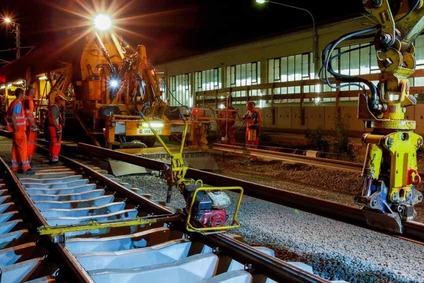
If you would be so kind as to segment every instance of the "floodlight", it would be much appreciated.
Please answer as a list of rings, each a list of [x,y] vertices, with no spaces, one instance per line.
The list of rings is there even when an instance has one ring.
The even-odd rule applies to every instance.
[[[119,85],[119,80],[117,79],[111,79],[109,82],[109,87],[113,89],[118,87]]]
[[[112,20],[110,16],[103,14],[98,14],[94,19],[94,24],[97,29],[101,31],[105,31],[110,29],[112,26]]]

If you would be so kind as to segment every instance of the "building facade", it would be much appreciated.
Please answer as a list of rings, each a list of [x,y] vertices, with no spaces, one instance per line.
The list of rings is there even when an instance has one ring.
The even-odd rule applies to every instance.
[[[263,113],[264,127],[271,130],[302,133],[308,130],[319,129],[330,132],[334,131],[338,120],[341,116],[347,119],[350,132],[359,133],[366,131],[363,121],[357,119],[357,105],[360,88],[354,85],[339,89],[330,86],[319,80],[321,62],[314,59],[317,55],[321,59],[321,52],[327,44],[349,33],[369,28],[375,25],[368,17],[359,17],[352,19],[317,27],[318,39],[316,43],[320,54],[314,54],[313,29],[308,29],[257,41],[174,61],[156,66],[158,70],[165,74],[166,82],[165,96],[170,106],[181,106],[213,109],[216,113],[222,107],[227,95],[231,94],[233,104],[242,115],[246,109],[246,101],[253,100]],[[371,36],[365,39],[349,41],[340,46],[332,53],[338,56],[333,62],[333,69],[343,74],[362,77],[377,85],[380,73]],[[419,96],[424,90],[424,36],[420,35],[415,42],[416,71],[410,78],[411,89],[410,93],[417,94],[418,104],[407,108],[407,119],[417,120],[417,133],[424,134],[424,105]],[[335,85],[341,83],[336,81]]]

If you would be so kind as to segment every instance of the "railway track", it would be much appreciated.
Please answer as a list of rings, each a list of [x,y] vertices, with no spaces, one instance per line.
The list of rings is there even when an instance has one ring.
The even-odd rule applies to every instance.
[[[197,178],[202,180],[207,184],[215,186],[229,185],[232,186],[239,186],[243,188],[246,195],[278,204],[291,207],[347,223],[392,235],[394,234],[368,225],[365,216],[360,208],[341,204],[288,191],[273,187],[255,183],[193,168],[189,168],[186,176],[190,178]],[[150,168],[157,170],[162,170],[164,165],[163,162],[133,155],[110,150],[82,143],[78,143],[78,148],[87,154],[95,156],[112,158],[133,164]],[[424,224],[413,221],[403,222],[403,232],[401,236],[412,241],[424,242]]]
[[[134,274],[139,271],[152,269],[151,256],[145,267],[132,267],[133,261],[111,260],[116,254],[123,258],[144,253],[164,246],[169,240],[173,243],[190,242],[187,254],[182,258],[169,263],[154,266],[160,276],[167,272],[188,273],[187,268],[180,271],[176,265],[187,260],[190,272],[196,269],[197,265],[189,260],[199,258],[202,251],[217,258],[213,273],[203,282],[225,282],[220,279],[234,277],[241,282],[251,282],[265,277],[278,282],[329,282],[272,256],[273,250],[262,248],[263,253],[256,248],[245,244],[230,234],[203,235],[184,231],[183,222],[173,211],[133,192],[106,176],[99,170],[62,156],[67,166],[56,167],[53,173],[50,166],[42,165],[36,168],[37,175],[30,178],[17,178],[5,168],[2,180],[8,186],[2,194],[15,196],[9,199],[16,199],[20,195],[19,207],[29,206],[31,210],[19,209],[19,213],[33,218],[23,217],[22,222],[35,223],[27,226],[27,237],[33,241],[37,251],[17,259],[15,263],[7,262],[7,267],[19,264],[29,259],[38,264],[26,276],[25,280],[38,278],[42,282],[102,282],[112,280],[119,282],[130,282],[144,277]],[[121,205],[121,212],[110,217],[108,221],[112,222],[120,217],[120,221],[133,220],[129,214],[133,211],[133,215],[160,219],[159,223],[153,223],[143,227],[136,225],[106,229],[96,229],[90,234],[81,235],[79,231],[74,231],[65,237],[61,235],[50,236],[40,235],[41,230],[36,227],[48,227],[48,221],[54,224],[60,224],[57,219],[64,218],[70,222],[62,223],[65,227],[72,225],[82,226],[89,219],[100,217],[99,212],[106,209],[104,205],[90,205],[90,210],[75,207],[86,205],[92,201],[40,201],[44,202],[66,202],[74,208],[38,208],[33,198],[35,192],[42,190],[66,190],[78,181],[69,180],[77,175],[79,180],[93,186],[92,191],[104,191],[100,197],[113,198],[108,207]],[[360,210],[283,191],[273,188],[190,168],[186,176],[200,178],[207,184],[216,185],[229,184],[242,186],[246,194],[304,210],[357,225],[367,227],[365,220]],[[162,170],[164,164],[158,161],[83,144],[79,144],[79,148],[87,158],[93,155],[112,158],[158,170]],[[133,250],[98,250],[90,251],[82,243],[91,240],[93,245],[100,246],[117,239],[126,239],[127,243],[148,242],[142,247],[132,244]],[[423,242],[423,227],[421,223],[406,223],[403,238]],[[179,279],[174,274],[172,279],[149,278],[146,282],[199,282],[199,280]],[[78,215],[63,216],[68,213],[83,213],[89,211],[90,217]],[[65,188],[55,188],[58,179],[63,179]],[[49,189],[39,188],[39,181],[48,185]],[[171,266],[176,270],[165,269]],[[10,231],[21,230],[17,228]],[[107,262],[111,263],[110,269]]]
[[[274,150],[261,149],[253,148],[247,148],[243,146],[230,145],[226,144],[218,143],[213,143],[213,150],[220,151],[224,153],[229,153],[241,155],[246,155],[254,157],[261,158],[269,160],[277,160],[289,162],[305,164],[327,168],[331,169],[342,170],[348,171],[356,173],[360,173],[362,169],[363,165],[355,162],[351,162],[347,161],[324,158],[318,157],[314,157],[290,153],[286,153]]]
[[[10,171],[5,162],[1,160],[2,199],[4,204],[10,204],[10,208],[5,209],[1,215],[4,220],[0,226],[6,227],[1,237],[2,246],[0,259],[3,281],[8,282],[18,282],[34,280],[38,282],[218,282],[250,282],[266,278],[279,282],[328,282],[323,279],[272,256],[273,250],[247,245],[232,235],[226,233],[222,234],[204,235],[196,233],[187,233],[184,229],[184,219],[181,215],[126,188],[97,170],[69,158],[61,157],[67,166],[53,167],[41,164],[34,168],[37,172],[35,176],[19,178]]]
[[[225,155],[227,153],[242,155],[266,159],[267,160],[274,160],[283,161],[291,163],[297,163],[311,165],[330,169],[341,170],[347,171],[355,173],[362,173],[363,164],[361,163],[332,159],[319,157],[315,157],[297,154],[282,152],[278,151],[275,147],[269,147],[269,149],[246,148],[245,146],[241,146],[231,145],[219,143],[214,143],[212,148],[216,151],[221,152]],[[424,178],[424,173],[420,173],[420,177]]]

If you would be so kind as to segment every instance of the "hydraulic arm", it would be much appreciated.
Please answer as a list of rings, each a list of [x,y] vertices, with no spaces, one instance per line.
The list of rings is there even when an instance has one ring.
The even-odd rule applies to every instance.
[[[422,193],[415,188],[421,181],[417,166],[417,151],[423,144],[423,138],[415,133],[416,121],[406,120],[406,107],[417,104],[415,96],[409,93],[410,87],[408,78],[415,72],[415,52],[414,41],[424,28],[424,15],[423,0],[404,1],[400,0],[363,0],[364,9],[375,19],[376,26],[344,35],[338,39],[328,44],[322,54],[323,66],[322,79],[333,88],[339,88],[350,85],[359,86],[363,90],[358,99],[358,118],[364,120],[366,127],[372,130],[362,136],[363,142],[367,144],[367,151],[363,168],[363,181],[362,194],[354,199],[358,204],[362,205],[368,224],[391,231],[402,233],[403,229],[402,221],[412,220],[416,215],[414,205],[422,201]],[[361,38],[365,37],[372,37],[371,43],[375,48],[380,75],[377,85],[363,78],[346,75],[335,71],[332,67],[331,60],[339,58],[340,54],[332,55],[336,48],[342,41]],[[328,73],[332,75],[335,79],[346,84],[334,86],[328,77]]]
[[[364,205],[363,210],[370,225],[401,233],[403,232],[402,221],[415,219],[416,214],[414,205],[422,201],[422,193],[415,188],[421,181],[417,166],[417,151],[423,144],[422,137],[414,133],[417,122],[405,119],[406,106],[416,105],[416,98],[408,92],[410,88],[408,77],[415,72],[414,41],[424,28],[424,9],[422,0],[410,1],[364,0],[364,8],[379,22],[379,28],[374,38],[374,44],[381,73],[379,84],[371,95],[361,94],[359,98],[358,117],[364,120],[366,127],[372,128],[371,133],[363,135],[363,140],[367,145],[367,152],[363,170],[364,181],[362,195],[355,200]]]

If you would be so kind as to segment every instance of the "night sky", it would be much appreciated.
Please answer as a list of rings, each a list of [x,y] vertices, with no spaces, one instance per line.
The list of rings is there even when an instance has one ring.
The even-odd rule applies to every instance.
[[[193,55],[292,31],[298,29],[312,26],[312,19],[307,12],[272,4],[258,5],[252,0],[111,0],[105,1],[85,0],[0,0],[0,15],[12,15],[21,26],[21,46],[39,46],[67,38],[74,38],[89,26],[88,18],[89,12],[104,10],[109,6],[119,28],[118,33],[132,45],[145,44],[151,61],[157,64],[170,60]],[[329,0],[318,1],[314,0],[274,0],[280,2],[309,10],[314,16],[317,25],[359,15],[364,12],[361,0],[347,0],[343,1]],[[15,46],[14,34],[1,23],[0,34],[0,50],[9,49]],[[14,51],[0,53],[0,59],[12,60],[15,55]],[[22,49],[21,54],[24,55],[28,49]],[[339,13],[331,12],[335,10]]]

